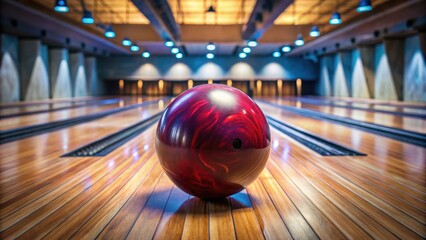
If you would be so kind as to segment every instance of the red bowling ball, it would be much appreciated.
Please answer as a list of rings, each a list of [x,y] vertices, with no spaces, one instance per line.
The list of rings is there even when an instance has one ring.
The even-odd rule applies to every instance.
[[[257,178],[266,165],[270,150],[270,135],[269,126],[261,109],[244,93],[239,90],[225,85],[209,84],[192,88],[179,95],[165,110],[157,126],[155,145],[160,163],[168,176],[179,188],[190,194],[203,199],[212,199],[226,197],[242,190]]]

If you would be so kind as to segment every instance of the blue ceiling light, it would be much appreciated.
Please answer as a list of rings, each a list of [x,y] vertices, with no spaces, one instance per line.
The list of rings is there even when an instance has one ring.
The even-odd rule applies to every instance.
[[[213,59],[214,58],[214,54],[212,53],[207,53],[206,57],[209,59]]]
[[[243,50],[244,53],[250,53],[252,51],[251,48],[247,47],[244,47]]]
[[[177,59],[179,59],[183,58],[183,54],[182,53],[178,53],[175,55]]]
[[[66,0],[57,0],[55,4],[54,9],[57,13],[58,12],[64,13],[69,11],[69,8],[68,8]]]
[[[312,37],[318,37],[320,36],[320,32],[318,26],[314,26],[311,28],[310,35]]]
[[[173,47],[174,46],[174,42],[169,40],[165,42],[165,46],[169,47]]]
[[[334,12],[331,17],[329,21],[330,24],[335,25],[340,24],[342,21],[341,17],[339,12]]]
[[[135,52],[139,51],[139,46],[134,44],[134,46],[133,44],[130,48],[131,51]]]
[[[288,46],[283,46],[281,50],[286,53],[290,52],[291,51],[291,47],[287,45]]]
[[[273,52],[272,56],[273,54],[273,57],[277,58],[281,56],[281,52],[277,51]]]
[[[295,44],[296,46],[300,46],[304,45],[304,41],[303,36],[302,34],[298,34],[296,41],[295,39]]]
[[[252,40],[248,42],[248,46],[251,47],[255,47],[259,44],[256,42],[258,41]]]
[[[178,47],[175,47],[171,48],[171,53],[172,53],[174,54],[179,53],[179,48]]]
[[[128,38],[124,38],[122,41],[122,45],[125,46],[131,46],[132,43],[130,39]]]
[[[115,33],[112,27],[113,26],[107,26],[105,30],[105,34],[104,32],[105,37],[109,38],[113,38],[115,37]]]
[[[142,57],[145,58],[149,58],[150,57],[150,53],[146,51],[145,50],[142,54]]]
[[[372,10],[371,0],[361,0],[357,8],[357,12],[367,12]]]
[[[95,22],[93,16],[92,18],[92,14],[91,11],[87,10],[84,10],[83,12],[83,16],[81,20],[84,24],[93,24]]]
[[[211,51],[215,50],[216,46],[212,43],[209,43],[206,48],[207,48],[207,50]]]
[[[241,58],[246,58],[247,56],[247,54],[243,52],[239,53],[238,57]]]

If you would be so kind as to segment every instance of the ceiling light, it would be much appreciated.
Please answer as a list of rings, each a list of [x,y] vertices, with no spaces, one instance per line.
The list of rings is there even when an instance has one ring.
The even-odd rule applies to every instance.
[[[248,42],[248,46],[251,47],[255,47],[259,44],[256,42],[258,41],[252,40]]]
[[[250,47],[244,47],[243,50],[244,53],[250,53],[252,51]]]
[[[342,22],[341,17],[339,12],[334,12],[331,17],[329,21],[330,24],[335,25],[340,24]]]
[[[81,20],[84,24],[93,24],[94,22],[94,17],[93,19],[91,11],[87,10],[84,10],[83,12],[83,16]]]
[[[357,8],[357,12],[367,12],[372,10],[371,0],[361,0]]]
[[[296,41],[295,39],[295,44],[296,46],[300,46],[304,45],[304,41],[303,36],[302,34],[298,34]]]
[[[312,37],[316,37],[320,36],[320,32],[318,26],[314,26],[311,28],[310,35]]]
[[[113,30],[112,26],[107,26],[105,30],[105,34],[104,32],[105,37],[110,38],[114,38],[115,36],[115,32]]]
[[[214,58],[214,54],[212,53],[207,53],[206,57],[209,59],[213,59]]]
[[[207,46],[207,50],[211,51],[215,50],[216,47],[215,46],[213,43],[209,43]]]
[[[69,10],[69,8],[68,8],[66,0],[57,0],[55,4],[54,9],[57,12],[68,12]]]
[[[174,54],[179,53],[179,48],[178,47],[175,47],[171,48],[171,53],[172,53]]]
[[[174,56],[177,56],[175,57],[179,59],[183,58],[183,54],[182,53],[178,53]]]
[[[205,11],[208,13],[216,13],[216,11],[213,5],[212,5]]]
[[[150,53],[146,51],[142,53],[142,57],[145,58],[149,58],[150,57]]]
[[[122,41],[122,45],[125,46],[131,46],[132,43],[130,39],[128,38],[124,38]]]
[[[281,50],[286,53],[291,51],[291,47],[289,46],[283,46]]]
[[[241,58],[246,58],[247,56],[247,54],[243,52],[239,53],[238,57]]]
[[[275,51],[274,53],[273,51],[273,55],[272,53],[273,57],[275,57],[277,58],[281,56],[281,52],[277,51]]]
[[[134,44],[134,46],[133,44],[130,48],[131,51],[135,52],[139,51],[139,46]]]
[[[170,47],[174,46],[174,42],[169,40],[170,41],[166,41],[165,44],[165,46]]]

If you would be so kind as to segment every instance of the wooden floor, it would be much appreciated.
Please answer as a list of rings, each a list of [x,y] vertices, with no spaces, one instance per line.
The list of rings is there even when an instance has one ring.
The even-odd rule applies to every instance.
[[[60,156],[70,151],[129,126],[162,110],[170,101],[166,99],[144,97],[140,98],[122,98],[117,103],[66,109],[17,117],[0,119],[0,130],[11,129],[84,115],[156,99],[153,104],[111,115],[104,118],[48,133],[0,145],[1,190],[0,239],[152,239],[325,239],[421,239],[426,237],[426,149],[348,127],[306,117],[262,103],[258,103],[266,114],[363,153],[368,156],[323,157],[271,127],[272,138],[270,159],[260,177],[245,190],[221,201],[205,202],[183,192],[172,184],[164,173],[158,162],[154,147],[155,125],[106,156],[73,158]],[[422,133],[426,133],[426,119],[405,117],[396,115],[302,103],[294,98],[263,98],[269,101]],[[420,108],[410,108],[400,104],[389,106],[382,102],[369,103],[358,102],[368,108],[385,108],[394,111],[425,112]],[[0,116],[12,113],[48,109],[45,102],[40,102],[36,105],[1,108]],[[50,109],[70,103],[59,101],[58,105],[50,105]],[[336,102],[348,99],[329,99]]]

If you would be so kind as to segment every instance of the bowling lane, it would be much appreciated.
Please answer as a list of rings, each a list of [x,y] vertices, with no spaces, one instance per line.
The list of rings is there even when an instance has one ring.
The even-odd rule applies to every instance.
[[[354,108],[364,108],[373,111],[375,110],[379,112],[384,111],[393,112],[403,114],[409,114],[426,115],[426,106],[422,107],[422,105],[416,106],[418,105],[412,105],[390,104],[386,104],[374,103],[378,100],[372,100],[369,102],[361,102],[353,101],[355,102],[341,100],[337,99],[331,99],[312,97],[283,97],[284,100],[299,101],[306,103],[311,103],[315,105],[327,105],[339,107]]]
[[[120,107],[128,106],[134,104],[152,100],[158,98],[147,97],[142,98],[123,98],[118,102],[113,104],[97,106],[91,106],[83,107],[75,109],[68,109],[64,110],[37,114],[10,118],[0,119],[0,130],[5,130],[40,124],[46,123],[54,121],[63,120],[71,118],[100,112]]]
[[[417,109],[423,110],[426,109],[426,104],[415,102],[395,101],[391,101],[372,99],[353,98],[337,97],[327,97],[313,96],[309,96],[309,98],[335,102],[343,103],[351,105],[352,104],[365,104],[371,107],[378,106],[376,107],[381,107],[388,106],[395,107],[402,110]]]
[[[10,115],[28,114],[41,112],[46,111],[59,111],[57,110],[76,108],[84,106],[95,105],[103,105],[112,103],[119,100],[119,98],[102,98],[98,99],[93,99],[81,101],[69,102],[60,102],[46,103],[35,105],[27,105],[29,106],[24,105],[19,107],[0,108],[0,118]]]
[[[334,124],[327,121],[314,119],[306,117],[265,104],[258,102],[258,104],[266,114],[279,119],[285,122],[301,128],[337,143],[369,155],[363,159],[368,166],[373,169],[379,169],[387,174],[403,177],[407,182],[423,192],[426,190],[424,186],[426,182],[426,176],[424,172],[426,165],[426,149],[387,138],[352,128],[341,125]]]
[[[424,198],[425,194],[424,187],[422,192],[414,192],[410,185],[404,184],[405,180],[411,178],[409,170],[400,176],[388,173],[400,171],[391,165],[396,159],[391,157],[374,160],[375,156],[357,157],[331,157],[320,156],[307,149],[286,136],[272,128],[272,141],[271,156],[267,166],[269,173],[269,179],[275,179],[304,215],[309,208],[309,204],[302,204],[307,202],[293,198],[293,188],[297,187],[310,202],[321,210],[321,214],[330,216],[329,220],[346,234],[348,225],[352,225],[351,230],[360,232],[356,234],[348,234],[354,236],[364,232],[375,238],[408,238],[417,239],[425,236],[425,205]],[[380,161],[381,167],[370,168],[368,161]],[[313,228],[319,222],[310,222],[310,217],[305,215]]]
[[[372,112],[360,110],[355,110],[335,107],[329,106],[320,106],[304,103],[299,101],[277,98],[261,98],[274,103],[296,107],[301,108],[313,110],[333,115],[350,118],[361,121],[368,122],[391,127],[422,133],[426,133],[426,119],[417,118],[400,116],[400,115],[387,114],[378,112]]]
[[[65,103],[73,103],[89,101],[97,99],[106,99],[111,97],[100,97],[86,96],[84,97],[65,98],[61,99],[48,99],[36,101],[24,101],[9,103],[0,103],[0,109],[12,108],[16,108],[32,106],[37,106],[46,104]]]

